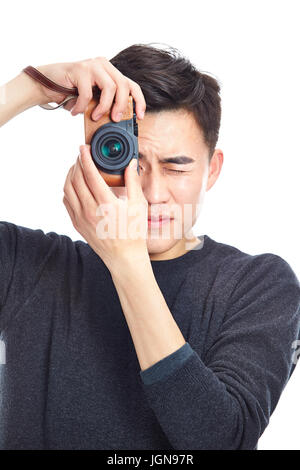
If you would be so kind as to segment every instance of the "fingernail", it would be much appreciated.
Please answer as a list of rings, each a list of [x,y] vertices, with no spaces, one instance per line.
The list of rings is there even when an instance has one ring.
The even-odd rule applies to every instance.
[[[137,160],[134,158],[133,158],[130,163],[131,168],[136,170],[137,168]]]
[[[121,119],[123,115],[123,113],[119,112],[121,113],[117,113],[116,115],[116,119],[117,121],[121,120]]]

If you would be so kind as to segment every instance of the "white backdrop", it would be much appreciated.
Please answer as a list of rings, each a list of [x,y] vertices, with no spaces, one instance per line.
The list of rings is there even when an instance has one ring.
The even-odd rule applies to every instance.
[[[195,228],[195,234],[206,234],[218,241],[232,245],[251,254],[270,252],[280,255],[288,261],[299,278],[300,274],[299,184],[300,158],[298,145],[299,127],[299,84],[300,80],[299,49],[300,38],[297,12],[300,1],[252,0],[234,0],[186,1],[170,0],[146,2],[138,1],[52,1],[48,4],[30,0],[24,2],[10,1],[1,2],[0,10],[1,23],[0,34],[1,54],[0,81],[1,85],[13,78],[24,66],[73,61],[102,55],[109,59],[121,50],[135,43],[164,43],[180,49],[200,70],[212,73],[221,83],[223,114],[218,147],[224,151],[224,164],[218,181],[206,195],[204,208]],[[0,167],[0,219],[21,225],[69,235],[74,240],[83,239],[74,229],[62,201],[64,181],[79,152],[79,145],[84,144],[83,115],[74,117],[64,110],[48,111],[35,107],[16,117],[0,129],[1,156]],[[300,449],[299,423],[300,417],[300,371],[296,368],[259,443],[259,449]]]

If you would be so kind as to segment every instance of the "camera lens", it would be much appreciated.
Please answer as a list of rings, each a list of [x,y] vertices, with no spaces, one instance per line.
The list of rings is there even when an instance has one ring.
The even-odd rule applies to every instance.
[[[120,140],[116,139],[110,139],[108,140],[103,142],[101,146],[101,153],[106,157],[111,157],[109,158],[117,157],[123,152],[123,148],[122,143]]]
[[[98,168],[105,171],[114,173],[115,172],[119,174],[128,164],[132,158],[132,156],[135,151],[135,143],[133,139],[134,136],[127,130],[127,126],[123,127],[109,122],[98,128],[91,139],[91,153],[94,161]]]

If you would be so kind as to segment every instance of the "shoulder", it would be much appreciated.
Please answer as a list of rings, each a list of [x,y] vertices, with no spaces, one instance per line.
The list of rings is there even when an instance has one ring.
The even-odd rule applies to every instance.
[[[280,275],[280,278],[284,277],[288,277],[299,285],[299,281],[293,269],[287,261],[276,253],[268,252],[257,254],[250,254],[232,245],[216,241],[207,235],[206,239],[210,247],[209,253],[211,260],[214,259],[218,270],[227,274],[228,279],[233,278],[242,280],[241,279],[246,277],[250,279],[252,275],[256,276],[269,274],[273,279],[276,275]]]
[[[70,237],[53,232],[46,233],[40,228],[30,228],[15,224],[11,222],[0,221],[0,289],[4,291],[0,297],[0,305],[4,300],[9,288],[11,292],[14,285],[21,292],[28,292],[35,284],[44,272],[49,272],[49,276],[59,271],[61,272],[77,262],[81,255],[80,250],[84,249],[84,243],[80,241],[73,242]]]
[[[40,228],[31,228],[5,221],[0,221],[0,248],[1,250],[5,249],[8,255],[24,254],[31,255],[42,256],[49,253],[65,248],[74,249],[79,246],[86,244],[79,240],[74,242],[69,236],[57,233],[53,231],[45,233],[45,231]]]
[[[208,254],[205,259],[205,267],[196,270],[196,277],[199,279],[205,271],[208,277],[213,284],[214,295],[227,307],[235,305],[235,307],[245,305],[253,301],[263,303],[267,300],[278,305],[286,304],[290,302],[293,310],[296,311],[300,303],[300,284],[296,274],[288,262],[280,256],[274,253],[269,252],[258,254],[250,254],[239,249],[229,244],[218,242],[207,236],[206,237],[207,244],[209,247]]]

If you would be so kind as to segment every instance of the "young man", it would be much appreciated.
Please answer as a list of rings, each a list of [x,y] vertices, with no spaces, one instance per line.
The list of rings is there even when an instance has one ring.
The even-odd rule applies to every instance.
[[[111,108],[113,121],[126,109],[129,93],[134,97],[139,123],[139,172],[129,164],[125,173],[127,200],[118,197],[117,191],[108,187],[93,162],[89,146],[82,146],[75,165],[69,171],[64,188],[64,202],[74,226],[87,242],[73,241],[67,236],[30,229],[4,221],[0,222],[0,332],[6,351],[6,363],[1,366],[0,448],[9,449],[255,449],[295,365],[292,346],[299,335],[300,313],[300,288],[298,279],[287,262],[275,254],[249,255],[232,246],[217,242],[207,235],[193,236],[192,230],[205,194],[217,180],[223,161],[222,150],[216,149],[221,115],[219,85],[215,79],[196,70],[189,61],[172,50],[164,51],[145,45],[134,45],[122,51],[110,61],[100,58],[74,63],[46,65],[38,68],[47,77],[64,86],[78,88],[79,98],[64,106],[74,115],[85,110],[90,99],[92,86],[97,85],[102,90],[100,102],[93,114],[94,119]],[[1,125],[30,106],[64,100],[65,96],[53,93],[21,72],[5,86],[6,101],[1,107]],[[131,237],[99,238],[97,208],[107,202],[136,229]],[[131,211],[137,204],[145,209],[144,219],[139,218]],[[187,222],[177,214],[187,206],[191,213]],[[170,229],[168,238],[161,236],[166,225]]]

